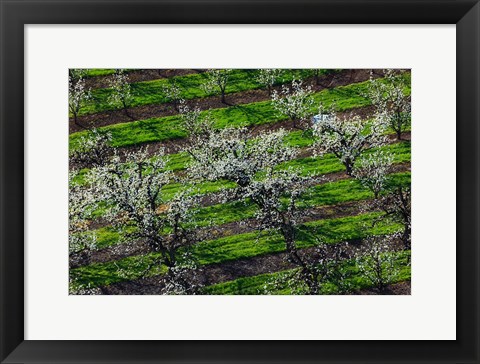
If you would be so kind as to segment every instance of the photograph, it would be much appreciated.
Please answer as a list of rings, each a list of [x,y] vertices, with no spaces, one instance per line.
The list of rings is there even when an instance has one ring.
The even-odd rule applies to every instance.
[[[68,294],[73,295],[411,295],[411,230],[411,69],[297,69],[275,68],[245,69],[143,69],[69,68],[68,73],[68,244]]]

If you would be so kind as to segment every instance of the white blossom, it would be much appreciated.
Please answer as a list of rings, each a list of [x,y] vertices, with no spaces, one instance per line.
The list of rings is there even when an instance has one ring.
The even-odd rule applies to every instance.
[[[74,116],[74,121],[78,126],[78,117],[79,113],[88,103],[91,99],[91,90],[86,88],[84,77],[83,79],[82,74],[76,72],[69,75],[69,112]]]
[[[121,164],[119,156],[115,154],[108,163],[93,170],[89,178],[96,195],[108,202],[109,207],[105,217],[115,225],[124,225],[136,227],[129,233],[124,235],[127,241],[141,240],[145,241],[152,251],[160,253],[160,257],[152,265],[164,264],[168,269],[166,276],[167,281],[180,282],[176,272],[180,272],[179,267],[184,265],[178,259],[179,249],[186,249],[195,242],[196,237],[192,226],[188,226],[196,199],[190,196],[191,191],[185,190],[178,193],[171,199],[166,199],[163,192],[163,188],[173,181],[173,175],[165,169],[166,159],[163,150],[159,150],[153,157],[149,155],[146,148],[136,152],[127,153],[125,162]],[[183,281],[186,290],[190,290],[195,285],[189,286],[189,282]],[[144,271],[147,273],[150,267]]]
[[[386,127],[381,119],[375,118],[373,121],[363,120],[358,116],[349,116],[345,118],[339,118],[337,114],[330,112],[330,117],[318,121],[313,124],[313,133],[316,138],[314,147],[317,155],[323,155],[326,153],[332,153],[345,165],[347,174],[352,175],[354,165],[357,160],[365,150],[384,145],[387,140],[385,133]]]
[[[363,240],[362,244],[356,254],[356,260],[357,266],[362,276],[366,278],[370,283],[380,291],[384,291],[398,273],[398,269],[395,264],[395,256],[392,252],[394,249],[394,242],[396,238],[395,234],[386,236],[378,235],[369,236]]]
[[[96,205],[95,193],[89,188],[77,185],[73,182],[76,172],[69,172],[69,202],[68,206],[69,220],[69,250],[70,254],[91,250],[96,248],[96,236],[95,232],[89,229],[89,223],[92,218],[92,214]]]
[[[175,110],[179,112],[179,105],[181,101],[181,90],[180,88],[174,80],[171,80],[169,84],[165,85],[163,88],[163,92],[168,102],[172,102]]]
[[[279,69],[259,69],[257,74],[255,78],[258,83],[259,83],[268,89],[269,95],[271,95],[273,86],[281,75],[283,70]]]
[[[128,117],[132,118],[128,111],[128,107],[129,107],[133,98],[131,87],[127,73],[125,73],[123,69],[118,69],[108,80],[108,84],[111,90],[111,92],[108,98],[108,103],[114,107],[122,107]]]
[[[292,159],[296,154],[296,150],[285,145],[284,140],[286,133],[283,129],[274,132],[266,133],[251,141],[248,129],[228,127],[216,130],[212,129],[196,144],[189,148],[189,152],[194,158],[188,170],[193,179],[203,179],[212,180],[225,179],[236,183],[240,186],[245,186],[249,184],[257,173],[272,168],[282,162]]]
[[[79,139],[75,149],[69,154],[70,161],[75,168],[82,168],[103,165],[112,153],[112,148],[110,144],[112,139],[111,133],[102,131],[102,130],[94,128],[95,129],[88,130],[85,135],[81,136]]]
[[[369,90],[367,95],[376,109],[377,117],[383,119],[397,135],[397,139],[401,140],[401,134],[410,126],[411,118],[411,103],[410,98],[405,91],[407,85],[403,77],[394,70],[386,69],[384,78],[375,79],[370,77]]]
[[[378,198],[380,193],[384,188],[391,170],[394,157],[391,153],[378,149],[370,154],[361,156],[354,168],[352,173],[355,178],[359,180],[362,185],[367,188],[373,193],[375,198]]]
[[[292,80],[291,88],[287,85],[282,85],[282,89],[281,92],[273,91],[272,96],[272,102],[274,107],[277,112],[293,121],[293,127],[297,127],[297,121],[301,122],[307,120],[311,115],[310,111],[313,105],[313,99],[311,98],[312,92],[311,86],[303,86],[301,81]]]
[[[226,103],[225,95],[226,93],[226,89],[229,79],[230,74],[232,73],[232,69],[210,69],[205,73],[207,78],[202,87],[204,91],[208,94],[221,94],[221,103]]]

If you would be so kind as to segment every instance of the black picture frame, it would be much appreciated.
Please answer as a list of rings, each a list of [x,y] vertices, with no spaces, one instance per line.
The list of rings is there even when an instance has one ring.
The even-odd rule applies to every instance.
[[[0,125],[1,147],[0,172],[1,299],[0,334],[0,359],[2,363],[127,363],[145,362],[174,363],[206,363],[211,362],[234,363],[301,363],[305,362],[332,363],[366,363],[370,362],[395,363],[479,363],[479,197],[480,5],[477,0],[390,1],[386,0],[363,1],[345,0],[285,0],[267,1],[241,0],[219,1],[212,0],[122,1],[118,0],[80,1],[57,0],[39,1],[0,0],[1,28],[1,84]],[[24,124],[24,24],[156,24],[161,23],[205,24],[209,23],[286,24],[390,24],[456,24],[457,96],[456,145],[457,211],[457,341],[157,341],[24,341]]]

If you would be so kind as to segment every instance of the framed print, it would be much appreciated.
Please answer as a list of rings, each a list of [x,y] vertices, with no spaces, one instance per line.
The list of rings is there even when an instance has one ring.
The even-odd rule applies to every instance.
[[[224,2],[114,1],[24,2],[2,1],[2,125],[1,240],[2,274],[1,363],[36,362],[323,362],[478,362],[478,130],[480,6],[477,1],[405,2]]]

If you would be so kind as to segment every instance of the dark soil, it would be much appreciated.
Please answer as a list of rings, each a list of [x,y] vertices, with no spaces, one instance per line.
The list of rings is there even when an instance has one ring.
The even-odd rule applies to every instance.
[[[409,280],[389,285],[385,290],[381,291],[376,288],[372,288],[361,290],[355,294],[362,295],[411,295],[411,281]]]
[[[84,127],[100,127],[113,124],[130,122],[134,120],[142,120],[150,118],[168,116],[178,114],[172,104],[167,103],[163,104],[154,104],[141,106],[128,109],[129,116],[122,110],[115,110],[86,115],[78,118],[78,123]],[[221,108],[237,105],[269,100],[270,96],[267,90],[263,89],[258,89],[229,94],[226,96],[227,104],[222,103],[219,96],[206,97],[199,99],[187,100],[187,105],[192,107],[197,106],[202,110]],[[345,70],[333,75],[321,76],[319,85],[316,84],[314,78],[307,80],[312,86],[314,91],[320,91],[326,88],[332,88],[365,81],[369,79],[370,75],[369,70]],[[69,132],[72,133],[83,130],[83,128],[75,124],[73,118],[69,119]],[[379,73],[374,76],[378,78],[381,74]],[[282,86],[276,86],[278,90]]]

